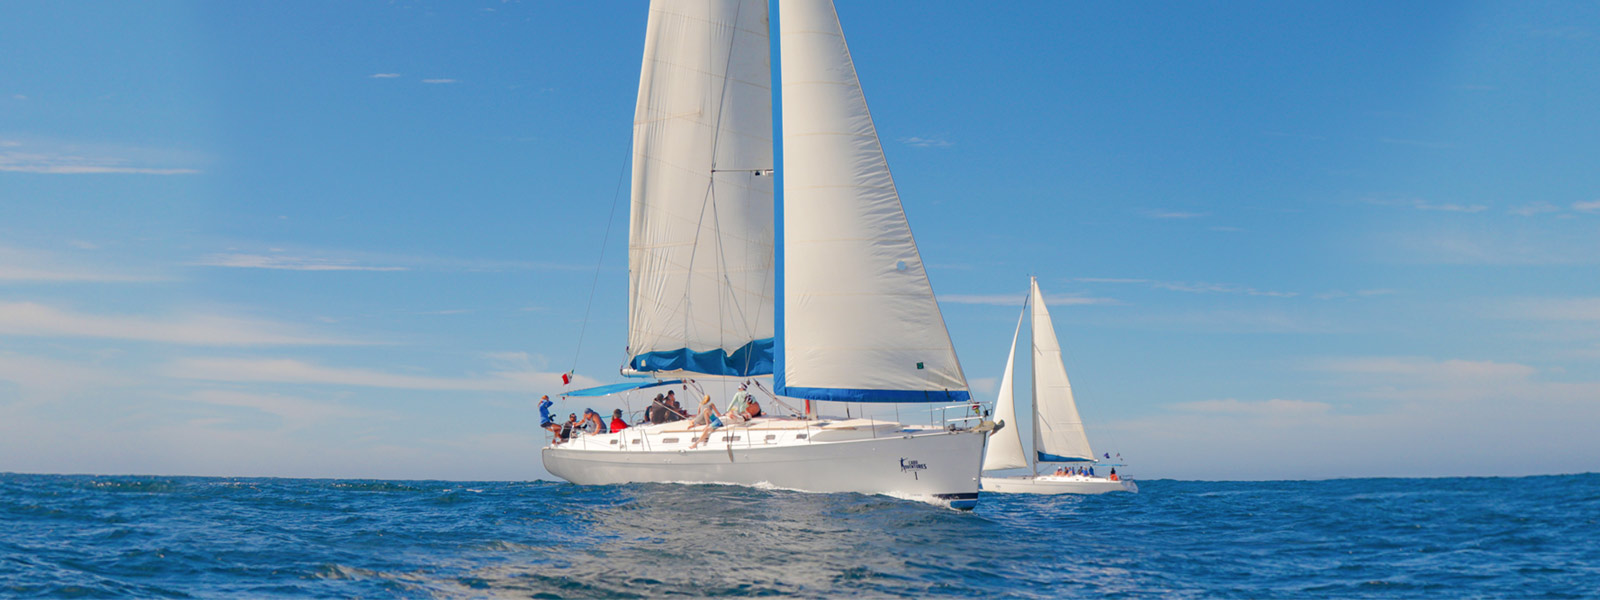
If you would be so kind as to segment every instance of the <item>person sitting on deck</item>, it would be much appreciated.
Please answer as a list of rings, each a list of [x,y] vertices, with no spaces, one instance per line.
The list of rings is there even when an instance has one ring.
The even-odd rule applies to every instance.
[[[746,390],[746,386],[741,384],[738,391],[734,395],[732,400],[723,416],[734,424],[741,423],[748,420],[750,416],[748,412],[750,405],[753,400],[751,396]]]
[[[714,430],[723,426],[719,411],[712,402],[709,395],[705,395],[699,405],[698,410],[690,426],[698,426],[703,425],[707,428],[696,441],[691,444],[690,449],[694,449],[707,441]]]
[[[1119,481],[1119,477],[1116,472],[1114,466],[1109,473],[1109,479],[1112,481]]]
[[[645,413],[647,422],[651,424],[661,424],[667,422],[667,409],[665,396],[659,393],[652,401],[651,405],[647,408]]]
[[[540,422],[540,427],[549,431],[559,438],[561,429],[560,424],[556,423],[553,417],[550,413],[550,409],[553,405],[553,401],[549,399],[548,395],[543,395],[539,404]]]
[[[559,433],[560,440],[564,441],[570,439],[573,433],[573,430],[578,427],[577,415],[574,413],[569,414],[569,420],[561,425]]]
[[[622,410],[620,409],[614,409],[609,430],[614,433],[625,429],[629,426],[623,418]]]
[[[581,423],[580,427],[587,432],[592,434],[607,433],[608,430],[605,424],[601,419],[598,413],[591,408],[586,408]]]
[[[679,421],[688,418],[685,410],[679,403],[675,396],[675,390],[669,390],[666,397],[667,417],[667,422]]]

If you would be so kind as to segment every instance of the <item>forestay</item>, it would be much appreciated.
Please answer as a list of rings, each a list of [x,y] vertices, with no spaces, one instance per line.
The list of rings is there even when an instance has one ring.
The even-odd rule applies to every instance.
[[[1031,283],[1033,355],[1033,392],[1035,409],[1034,446],[1037,461],[1093,461],[1093,454],[1075,403],[1052,322],[1036,280]]]
[[[782,280],[780,366],[774,380],[779,394],[820,400],[910,402],[966,400],[967,386],[892,179],[831,1],[780,1],[784,164]]]
[[[772,95],[767,0],[655,0],[651,3],[635,119],[630,240],[629,366],[632,371],[658,374],[674,372],[743,376],[771,373],[774,319]]]

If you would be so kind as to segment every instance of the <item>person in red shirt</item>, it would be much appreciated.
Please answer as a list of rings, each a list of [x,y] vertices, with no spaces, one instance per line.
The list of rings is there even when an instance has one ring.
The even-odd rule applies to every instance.
[[[622,411],[620,408],[614,410],[611,422],[611,432],[617,432],[627,428],[628,424],[624,421]]]

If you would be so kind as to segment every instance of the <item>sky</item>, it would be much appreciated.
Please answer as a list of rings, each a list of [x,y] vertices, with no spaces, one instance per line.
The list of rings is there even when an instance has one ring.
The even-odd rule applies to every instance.
[[[1046,292],[1079,406],[1096,450],[1122,453],[1134,478],[1241,479],[1542,474],[1600,471],[1600,35],[1600,5],[1592,3],[1338,2],[965,3],[876,0],[837,7],[886,155],[974,395],[992,400],[1030,275]],[[536,398],[562,389],[558,373],[575,370],[578,385],[618,382],[626,328],[626,178],[646,12],[644,2],[0,2],[0,472],[524,480],[541,478]],[[569,401],[559,411],[620,405]]]

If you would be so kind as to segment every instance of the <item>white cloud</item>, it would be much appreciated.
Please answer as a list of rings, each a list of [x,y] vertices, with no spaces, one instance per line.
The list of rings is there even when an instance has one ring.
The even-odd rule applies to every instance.
[[[1149,209],[1142,211],[1145,216],[1152,219],[1173,220],[1195,219],[1208,216],[1210,213],[1196,212],[1190,212],[1156,209]]]
[[[412,375],[357,368],[328,367],[292,359],[208,358],[195,357],[177,360],[162,371],[165,375],[176,378],[215,381],[299,384],[314,384],[420,390],[478,392],[556,393],[561,389],[560,374],[524,369],[495,371],[479,376],[454,378]],[[570,387],[575,388],[597,385],[598,381],[579,375]],[[501,361],[514,360],[501,357]]]
[[[1592,213],[1600,212],[1600,200],[1595,200],[1591,201],[1582,201],[1573,203],[1572,206],[1573,210]]]
[[[83,144],[46,140],[7,140],[0,148],[10,148],[0,151],[0,172],[12,172],[46,174],[121,174],[178,175],[199,174],[200,170],[190,167],[176,167],[159,163],[177,160],[191,161],[195,159],[176,152],[110,144]]]
[[[1221,283],[1164,281],[1134,278],[1077,278],[1073,280],[1088,283],[1130,284],[1143,284],[1155,289],[1193,293],[1211,293],[1238,294],[1254,296],[1290,298],[1298,296],[1299,292],[1286,292],[1256,289],[1251,287]]]
[[[354,345],[362,342],[324,337],[298,331],[296,327],[287,324],[207,314],[154,318],[140,316],[83,314],[30,302],[0,303],[0,335],[96,338],[207,346],[306,345]]]
[[[1473,361],[1454,359],[1441,361],[1422,357],[1356,357],[1318,360],[1311,364],[1313,369],[1335,373],[1360,376],[1364,378],[1383,378],[1413,382],[1448,383],[1463,385],[1471,384],[1475,385],[1494,380],[1523,380],[1537,373],[1534,367],[1520,364],[1489,361]]]
[[[1369,198],[1363,201],[1369,204],[1380,206],[1393,206],[1408,207],[1425,211],[1473,213],[1484,212],[1489,206],[1478,204],[1436,203],[1414,198],[1383,199],[1379,198]]]
[[[394,266],[361,265],[347,259],[334,259],[297,256],[231,253],[209,255],[195,262],[196,266],[308,271],[375,271],[384,272],[409,270],[408,267]]]
[[[447,78],[435,78],[431,79],[423,79],[421,83],[430,84],[451,84],[458,83],[459,80]]]
[[[1298,400],[1274,399],[1255,402],[1229,398],[1220,400],[1207,400],[1179,403],[1171,405],[1171,409],[1183,412],[1236,415],[1312,415],[1326,413],[1332,409],[1327,403]]]
[[[934,147],[941,148],[950,147],[954,145],[953,143],[943,139],[934,137],[907,137],[900,140],[904,144],[915,147]]]
[[[1419,140],[1392,138],[1379,138],[1379,142],[1386,144],[1412,146],[1436,149],[1448,149],[1456,147],[1454,144],[1442,142]]]
[[[229,390],[208,389],[194,391],[185,398],[198,403],[222,406],[246,408],[274,415],[296,424],[301,424],[351,418],[371,418],[381,413],[325,402],[314,401],[301,398],[281,395],[252,393]]]
[[[399,73],[376,73],[368,76],[369,78],[382,79],[393,78],[397,78],[401,76]]]
[[[130,385],[131,379],[110,369],[100,367],[12,353],[0,353],[0,382],[8,382],[27,392],[24,397],[39,399],[49,399],[65,394],[87,390]]]
[[[1511,214],[1523,216],[1533,216],[1546,213],[1561,212],[1560,208],[1548,202],[1537,202],[1513,208],[1508,211]]]
[[[1600,321],[1600,297],[1573,297],[1569,298],[1530,298],[1518,299],[1506,302],[1505,306],[1494,311],[1494,316],[1498,316],[1538,320],[1565,321]]]
[[[940,302],[956,304],[973,304],[1007,306],[1021,306],[1025,297],[1023,294],[1008,294],[974,295],[953,294],[937,296]],[[1110,298],[1091,297],[1075,295],[1064,295],[1046,294],[1045,299],[1046,305],[1061,306],[1110,304],[1118,304],[1117,300]]]
[[[163,281],[165,278],[121,268],[117,269],[86,265],[53,253],[0,246],[0,282],[142,282]],[[79,242],[73,243],[83,249]]]

